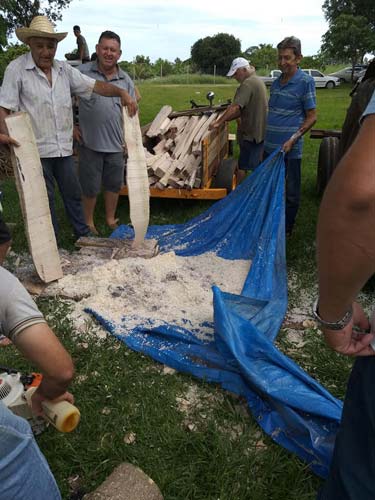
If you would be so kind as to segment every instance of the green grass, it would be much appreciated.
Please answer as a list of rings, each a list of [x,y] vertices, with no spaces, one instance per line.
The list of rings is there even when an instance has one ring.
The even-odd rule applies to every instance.
[[[183,374],[163,375],[161,365],[129,349],[114,338],[99,340],[89,335],[90,322],[86,332],[76,332],[68,317],[67,305],[57,300],[44,300],[38,302],[51,325],[74,359],[77,373],[72,389],[82,414],[82,420],[77,431],[65,436],[50,428],[37,439],[48,460],[65,499],[69,499],[68,479],[78,475],[82,490],[90,491],[100,484],[117,464],[127,461],[139,466],[157,482],[166,500],[287,500],[313,500],[320,482],[299,459],[274,443],[260,429],[249,413],[243,401],[217,387]],[[302,199],[295,232],[287,244],[287,263],[289,273],[298,276],[298,288],[291,293],[290,301],[298,306],[301,290],[311,290],[316,286],[315,241],[316,220],[320,201],[315,190],[317,158],[320,141],[306,137],[304,149]],[[276,343],[310,374],[322,383],[337,397],[343,396],[351,361],[328,350],[319,334],[312,329],[304,332],[304,348],[295,349],[283,330]],[[216,95],[216,103],[233,97],[235,86],[191,85],[176,86],[145,83],[140,86],[142,97],[140,108],[142,124],[149,122],[163,104],[171,104],[175,110],[188,108],[190,98],[204,103],[206,93],[212,89]],[[338,89],[317,91],[318,113],[316,128],[341,128],[349,101],[349,88],[344,86]],[[151,225],[186,221],[210,206],[209,202],[151,199]],[[16,192],[12,180],[6,180],[3,186],[5,194],[5,219],[16,224],[13,230],[15,252],[27,250]],[[26,371],[32,370],[12,346],[0,351],[1,363]],[[198,393],[198,404],[191,408],[188,418],[179,410],[176,397],[183,397],[191,385]],[[59,201],[58,212],[62,227],[61,246],[72,248],[73,238]],[[128,198],[121,198],[119,210],[120,222],[129,223]],[[103,202],[100,197],[97,208],[98,228],[105,233]],[[133,444],[125,444],[124,436],[133,431],[137,437]],[[193,432],[186,427],[186,418],[197,426]]]

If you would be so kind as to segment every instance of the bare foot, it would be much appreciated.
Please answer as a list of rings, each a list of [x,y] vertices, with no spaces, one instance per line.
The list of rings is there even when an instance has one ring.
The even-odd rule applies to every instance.
[[[93,225],[89,225],[90,232],[95,235],[98,236],[99,234],[99,233],[95,226]]]
[[[114,229],[118,228],[118,225],[119,219],[117,218],[118,219],[114,219],[113,222],[107,222],[108,227],[112,229]]]

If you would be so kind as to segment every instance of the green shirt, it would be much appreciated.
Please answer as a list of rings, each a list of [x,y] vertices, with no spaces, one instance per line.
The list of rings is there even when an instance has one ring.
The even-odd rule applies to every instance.
[[[252,74],[241,83],[236,92],[234,99],[234,103],[240,106],[241,112],[241,121],[237,133],[239,143],[243,140],[255,141],[257,143],[264,141],[267,112],[267,92],[264,84],[258,76]]]

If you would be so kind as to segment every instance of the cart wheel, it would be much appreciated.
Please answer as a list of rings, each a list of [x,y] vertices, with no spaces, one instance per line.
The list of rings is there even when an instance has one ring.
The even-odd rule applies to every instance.
[[[322,195],[335,168],[338,162],[339,158],[339,139],[336,137],[326,137],[322,139],[321,144],[319,150],[318,165],[317,170],[317,191],[319,195]]]
[[[220,164],[212,185],[213,188],[226,188],[228,193],[228,194],[232,191],[237,187],[237,173],[238,167],[237,160],[232,158],[228,158],[223,160]]]

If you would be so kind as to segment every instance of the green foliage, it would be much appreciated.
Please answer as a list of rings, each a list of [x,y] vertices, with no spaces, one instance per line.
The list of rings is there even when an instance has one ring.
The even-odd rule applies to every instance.
[[[244,57],[250,60],[251,64],[257,69],[262,69],[271,70],[277,68],[277,49],[270,44],[261,44],[257,46],[248,47],[244,53]]]
[[[36,0],[1,0],[0,7],[0,20],[6,24],[6,33],[8,37],[17,27],[29,25],[33,17],[37,15],[45,15],[54,21],[62,19],[61,10],[69,6],[69,5],[72,0],[48,0],[44,1]],[[0,24],[0,33],[1,31],[1,23]]]
[[[202,38],[195,42],[191,49],[191,57],[192,61],[197,67],[200,72],[205,73],[214,73],[214,66],[216,66],[216,74],[220,75],[224,75],[227,73],[233,58],[241,55],[241,44],[240,40],[231,35],[224,33],[219,33],[211,37]]]
[[[321,53],[317,55],[309,56],[304,56],[302,62],[303,67],[308,68],[312,68],[319,69],[322,71],[324,71],[326,67],[324,57]]]
[[[357,16],[362,16],[366,18],[374,30],[375,26],[375,2],[367,0],[325,0],[323,4],[323,11],[327,20],[331,23],[341,15],[343,14]]]
[[[375,32],[365,17],[361,16],[355,16],[351,14],[341,14],[331,21],[329,30],[323,36],[322,52],[330,56],[348,60],[349,59],[354,67],[355,63],[362,62],[364,56],[367,52],[371,52],[375,50]]]
[[[18,57],[23,54],[29,51],[29,47],[23,44],[10,44],[7,48],[0,53],[0,82],[2,81],[6,67],[10,62]]]

